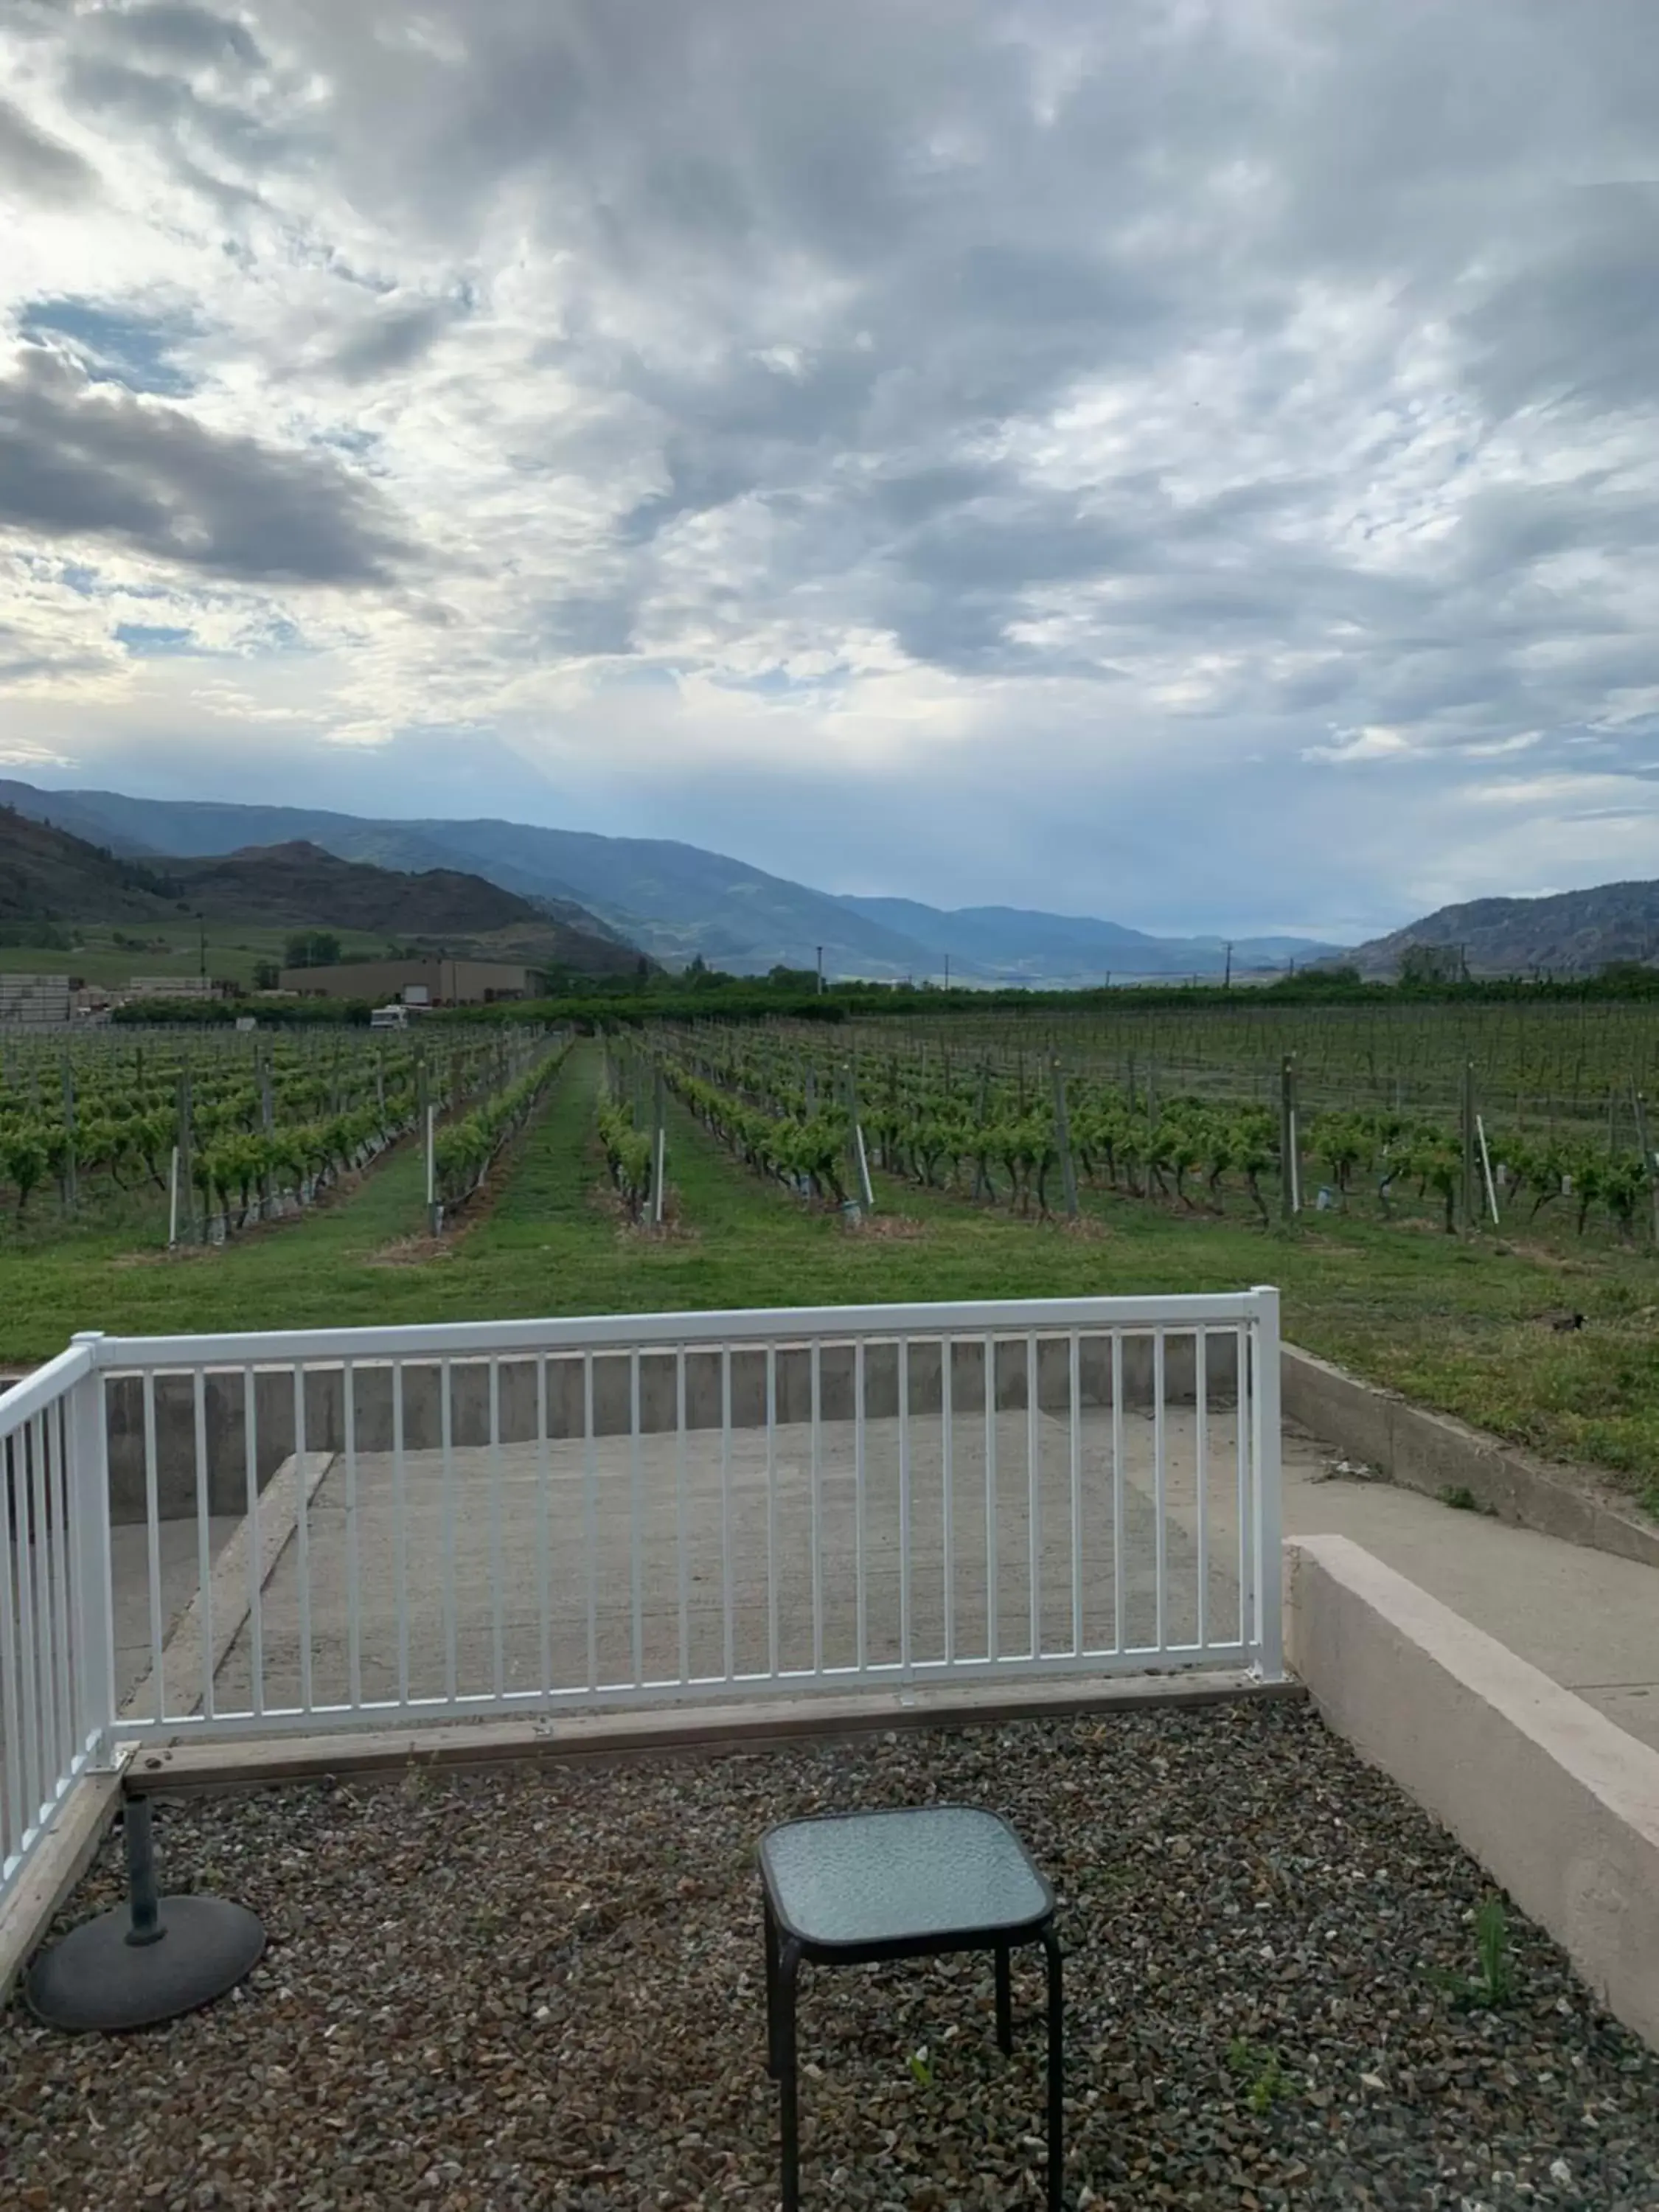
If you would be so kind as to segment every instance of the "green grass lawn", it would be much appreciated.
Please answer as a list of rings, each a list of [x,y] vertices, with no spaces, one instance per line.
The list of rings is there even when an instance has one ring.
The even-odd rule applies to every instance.
[[[66,975],[106,988],[124,987],[135,976],[197,977],[200,973],[204,946],[198,924],[183,914],[174,921],[144,921],[110,926],[92,923],[61,925],[78,940],[69,951],[10,945],[0,946],[0,972]],[[267,960],[282,964],[291,928],[210,921],[205,926],[205,967],[210,976],[251,986],[256,963]],[[337,929],[343,961],[381,958],[392,941],[384,934]]]
[[[661,1242],[626,1230],[595,1200],[603,1172],[592,1132],[599,1050],[579,1047],[501,1176],[492,1210],[436,1256],[394,1249],[422,1230],[421,1160],[412,1147],[398,1150],[351,1194],[303,1221],[255,1233],[227,1250],[177,1255],[124,1252],[119,1237],[82,1231],[46,1249],[0,1255],[0,1358],[20,1364],[55,1352],[76,1329],[170,1332],[656,1310],[1235,1289],[1269,1281],[1282,1288],[1286,1334],[1307,1347],[1420,1400],[1547,1453],[1599,1463],[1638,1494],[1659,1491],[1659,1268],[1650,1254],[1598,1251],[1581,1260],[1324,1217],[1293,1232],[1170,1212],[1143,1202],[1091,1196],[1084,1231],[1020,1220],[942,1195],[884,1183],[879,1204],[912,1225],[908,1234],[852,1232],[738,1168],[684,1113],[672,1109],[669,1176],[679,1195],[681,1231]],[[1543,1317],[1565,1308],[1587,1315],[1583,1332],[1558,1335]]]

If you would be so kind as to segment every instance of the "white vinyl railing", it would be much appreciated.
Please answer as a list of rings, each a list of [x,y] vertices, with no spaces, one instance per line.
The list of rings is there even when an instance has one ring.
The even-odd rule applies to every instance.
[[[87,1337],[0,1401],[7,1547],[0,1608],[0,1895],[77,1774],[152,1734],[231,1736],[615,1705],[1212,1666],[1279,1673],[1278,1293],[694,1314],[162,1339]]]
[[[94,1357],[79,1344],[0,1396],[0,1901],[3,1899],[81,1774],[109,1759],[114,1705],[112,1667],[108,1492],[102,1480],[101,1405]]]

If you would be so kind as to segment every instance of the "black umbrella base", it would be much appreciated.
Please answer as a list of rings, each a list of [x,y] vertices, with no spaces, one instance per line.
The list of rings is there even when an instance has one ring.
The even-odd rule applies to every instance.
[[[25,1995],[33,2011],[47,2024],[69,2031],[121,2032],[164,2021],[200,2008],[228,1991],[247,1974],[263,1954],[266,1932],[256,1916],[234,1902],[208,1895],[182,1894],[160,1899],[155,1933],[147,1940],[133,1942],[133,1921],[127,1909],[113,1910],[77,1928],[37,1960],[27,1978]]]

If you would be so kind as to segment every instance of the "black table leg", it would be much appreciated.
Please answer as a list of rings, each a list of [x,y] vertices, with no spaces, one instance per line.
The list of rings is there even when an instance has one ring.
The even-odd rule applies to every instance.
[[[769,1902],[763,1896],[764,1942],[767,2034],[767,2066],[769,2074],[776,2079],[778,2074],[778,1936]]]
[[[995,1950],[997,2034],[1000,2048],[1005,2056],[1012,2054],[1012,2045],[1010,1951],[1006,1944],[999,1944]]]
[[[1052,1924],[1042,1931],[1047,1964],[1048,2000],[1048,2196],[1049,2212],[1062,2212],[1063,2145],[1063,2010],[1060,1952],[1058,1939]]]
[[[777,2004],[776,2070],[780,2083],[782,2184],[781,2193],[782,2212],[799,2212],[796,2029],[796,1995],[800,1947],[793,1938],[782,1944],[777,1970]]]

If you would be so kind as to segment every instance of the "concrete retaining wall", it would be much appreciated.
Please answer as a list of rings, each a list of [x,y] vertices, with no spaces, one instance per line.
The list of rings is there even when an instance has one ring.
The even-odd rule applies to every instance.
[[[208,1504],[214,1514],[245,1510],[249,1455],[249,1394],[240,1371],[209,1376],[203,1388]],[[183,1374],[157,1376],[154,1386],[158,1513],[161,1518],[190,1517],[197,1510],[194,1379]],[[107,1387],[112,1514],[118,1522],[146,1517],[145,1406],[142,1377],[114,1376]],[[252,1396],[252,1455],[260,1486],[298,1449],[295,1381],[291,1370],[255,1370]],[[435,1361],[409,1361],[402,1370],[403,1441],[407,1450],[435,1450],[442,1442],[442,1374]],[[353,1371],[353,1431],[359,1450],[389,1451],[394,1444],[392,1369],[364,1362]],[[456,1361],[450,1365],[450,1439],[458,1449],[486,1445],[491,1434],[489,1364]],[[307,1450],[341,1450],[346,1446],[343,1370],[319,1366],[304,1377],[304,1440]],[[495,1369],[501,1441],[520,1444],[539,1435],[537,1362],[503,1358]],[[633,1383],[627,1354],[597,1354],[592,1360],[594,1433],[609,1437],[629,1431]],[[558,1440],[586,1432],[583,1362],[565,1356],[547,1360],[546,1434]],[[677,1425],[678,1378],[672,1353],[648,1353],[640,1358],[639,1418],[642,1433],[670,1431]],[[720,1354],[691,1349],[685,1360],[686,1427],[696,1431],[721,1426],[724,1395]],[[767,1358],[762,1350],[739,1350],[731,1357],[731,1423],[737,1428],[763,1426],[767,1418]],[[811,1358],[804,1346],[779,1351],[774,1385],[776,1422],[802,1424],[811,1418]],[[823,1419],[850,1421],[856,1404],[854,1347],[828,1345],[820,1356],[819,1402]],[[898,1410],[898,1347],[875,1343],[865,1357],[865,1407],[868,1419],[892,1419]],[[908,1406],[916,1418],[938,1417],[941,1406],[941,1358],[938,1343],[915,1342],[908,1349]],[[983,1345],[966,1340],[953,1346],[951,1402],[957,1419],[983,1414]],[[1069,1351],[1065,1340],[1038,1341],[1035,1377],[1039,1407],[1058,1415],[1069,1408]],[[995,1356],[995,1404],[1000,1411],[1024,1409],[1028,1402],[1027,1351],[1024,1339],[999,1341]],[[1112,1369],[1109,1340],[1092,1338],[1080,1345],[1079,1395],[1085,1406],[1111,1405]],[[1172,1334],[1165,1340],[1164,1397],[1168,1404],[1193,1403],[1196,1373],[1195,1339]],[[1208,1401],[1219,1411],[1236,1399],[1237,1339],[1219,1332],[1207,1339]],[[1152,1399],[1153,1340],[1144,1336],[1124,1339],[1125,1406],[1149,1408]]]
[[[1606,1492],[1583,1471],[1553,1467],[1449,1416],[1428,1411],[1295,1347],[1285,1346],[1280,1367],[1283,1414],[1351,1458],[1374,1466],[1395,1484],[1439,1497],[1446,1491],[1467,1491],[1476,1504],[1511,1523],[1659,1567],[1659,1532]]]
[[[1328,1723],[1450,1830],[1529,1916],[1548,1929],[1612,2012],[1659,2048],[1659,1754],[1346,1538],[1322,1534],[1287,1544],[1287,1656]]]

